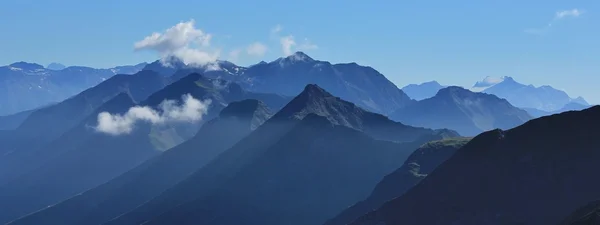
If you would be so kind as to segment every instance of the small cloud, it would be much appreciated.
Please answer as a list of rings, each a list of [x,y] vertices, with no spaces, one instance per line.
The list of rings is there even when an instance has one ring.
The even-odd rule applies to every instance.
[[[186,22],[181,22],[172,27],[167,29],[163,33],[156,32],[133,44],[136,51],[147,50],[157,52],[163,60],[171,57],[175,57],[181,60],[186,64],[191,65],[204,65],[210,62],[214,62],[219,56],[220,51],[208,51],[204,49],[210,47],[210,43],[212,38],[211,34],[206,33],[201,30],[196,28],[194,19]]]
[[[577,9],[572,9],[570,10],[557,11],[556,13],[555,16],[556,19],[561,19],[567,17],[579,17],[582,13],[583,15],[583,11],[581,11]]]
[[[542,35],[546,33],[553,27],[553,23],[558,21],[567,17],[578,17],[583,14],[583,11],[578,9],[574,9],[570,10],[566,10],[558,11],[555,13],[555,17],[545,26],[541,28],[533,28],[525,29],[524,32],[530,34],[538,35]]]
[[[124,115],[114,114],[103,112],[99,113],[97,118],[98,124],[95,128],[96,131],[112,135],[128,134],[132,132],[137,122],[147,122],[153,125],[158,125],[173,122],[195,122],[200,121],[207,112],[211,102],[210,100],[201,101],[196,99],[189,94],[187,94],[181,97],[183,102],[181,106],[178,106],[176,101],[172,100],[164,100],[159,106],[160,110],[156,110],[147,106],[135,106],[129,109]]]
[[[292,49],[296,44],[296,43],[293,36],[291,35],[287,35],[289,36],[282,37],[280,38],[280,42],[281,46],[284,56],[288,56],[292,54],[293,53],[293,49]]]
[[[267,46],[259,42],[255,42],[247,47],[246,50],[247,54],[253,56],[264,56],[267,50]]]

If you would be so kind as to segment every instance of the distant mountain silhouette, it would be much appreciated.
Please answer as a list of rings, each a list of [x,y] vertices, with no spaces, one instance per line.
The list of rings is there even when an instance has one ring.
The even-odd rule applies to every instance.
[[[271,113],[267,106],[257,100],[245,100],[237,102],[233,102],[223,109],[218,117],[206,123],[193,138],[147,161],[126,173],[98,187],[85,192],[70,199],[10,223],[15,224],[99,224],[126,212],[149,200],[183,179],[191,173],[203,166],[219,154],[230,147],[259,126],[270,117]]]
[[[379,179],[401,165],[405,158],[422,143],[447,137],[454,137],[457,133],[446,130],[434,130],[410,127],[390,120],[383,116],[366,111],[350,103],[333,96],[316,85],[307,85],[303,91],[263,125],[205,166],[186,179],[147,203],[107,223],[112,224],[137,224],[150,220],[154,223],[197,223],[226,224],[230,223],[257,224],[269,224],[275,221],[286,221],[303,224],[318,224],[333,216],[347,205],[366,197]],[[298,190],[295,195],[284,194],[285,190]],[[301,208],[307,213],[298,214],[293,211]],[[231,220],[221,217],[226,212]],[[214,220],[208,221],[201,218],[212,218],[218,216]],[[305,185],[315,185],[312,189]],[[228,202],[235,205],[223,205]],[[162,214],[160,218],[152,219]]]
[[[388,201],[403,195],[407,191],[422,180],[438,166],[449,158],[460,148],[468,142],[471,138],[456,138],[430,142],[422,146],[410,155],[401,167],[392,173],[385,176],[381,182],[379,182],[369,197],[351,206],[343,211],[335,217],[327,221],[326,225],[345,225],[357,219],[358,217],[378,208],[384,203]]]
[[[434,97],[420,101],[399,110],[390,115],[395,120],[409,125],[432,128],[447,128],[458,131],[461,135],[472,136],[476,135],[482,132],[498,128],[506,129],[518,126],[532,118],[526,112],[511,105],[508,101],[489,94],[472,92],[460,87],[452,86],[440,90]]]
[[[598,163],[600,159],[600,139],[596,138],[600,135],[600,105],[585,110],[568,112],[532,120],[516,128],[507,131],[495,130],[484,133],[474,138],[422,181],[404,195],[386,203],[375,211],[368,213],[351,224],[355,225],[396,224],[411,225],[434,224],[455,224],[470,225],[493,224],[527,224],[531,225],[558,224],[578,208],[586,204],[591,200],[600,199],[600,182],[593,178],[600,167]]]
[[[417,100],[421,100],[435,96],[435,94],[441,89],[446,87],[441,85],[436,81],[429,81],[431,82],[427,82],[419,84],[411,84],[404,87],[401,89],[412,99]]]
[[[524,108],[532,108],[540,110],[552,112],[553,111],[559,110],[567,104],[573,101],[568,94],[563,91],[559,90],[547,85],[536,87],[532,85],[525,85],[517,82],[511,77],[504,77],[503,81],[485,89],[483,92],[496,95],[501,98],[507,99],[510,103],[517,107]],[[576,100],[580,102],[585,100],[581,99]]]
[[[51,63],[45,68],[52,70],[62,70],[66,68],[66,66],[62,64],[58,63]]]
[[[86,67],[68,67],[60,70],[46,69],[41,65],[33,63],[22,62],[18,62],[7,66],[0,66],[0,116],[12,114],[40,107],[55,102],[60,102],[104,81],[105,80],[117,74],[133,74],[141,70],[146,64],[140,64],[133,66],[124,66],[107,69],[97,69]]]

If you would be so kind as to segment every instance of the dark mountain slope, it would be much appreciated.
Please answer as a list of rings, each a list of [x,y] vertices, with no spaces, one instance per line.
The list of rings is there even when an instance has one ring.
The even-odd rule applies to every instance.
[[[0,222],[4,223],[22,216],[33,211],[40,209],[77,193],[98,185],[127,170],[158,153],[150,143],[148,136],[141,132],[126,136],[113,136],[98,134],[82,124],[68,133],[68,140],[58,140],[56,147],[51,145],[29,157],[24,158],[30,164],[22,165],[15,165],[15,167],[22,167],[25,172],[0,186],[0,212]],[[123,94],[106,103],[102,108],[120,109],[112,112],[123,112],[135,104],[127,95]],[[95,121],[94,115],[85,121]],[[39,165],[35,170],[32,165]]]
[[[384,203],[388,201],[403,195],[407,191],[422,180],[438,166],[449,158],[460,148],[468,142],[471,138],[458,138],[456,139],[448,139],[430,142],[422,146],[410,155],[401,167],[392,173],[385,176],[377,185],[369,197],[351,206],[343,211],[335,217],[327,221],[326,225],[344,225],[350,223],[362,215],[378,208]]]
[[[41,224],[45,223],[54,224],[99,224],[128,211],[150,199],[183,179],[192,172],[200,168],[219,154],[234,144],[268,119],[270,111],[262,102],[255,100],[246,100],[238,102],[233,102],[220,112],[220,116],[204,124],[198,133],[190,140],[144,163],[132,170],[114,179],[107,183],[58,204],[35,213],[13,222],[10,224]]]
[[[194,199],[199,199],[207,196],[219,188],[245,167],[260,159],[267,150],[278,143],[301,120],[309,114],[323,116],[333,125],[343,125],[365,133],[377,139],[390,139],[394,141],[413,142],[421,143],[432,140],[439,139],[446,136],[456,136],[455,132],[444,130],[436,131],[428,129],[410,127],[390,120],[383,116],[365,111],[351,103],[342,100],[331,95],[316,85],[307,85],[302,93],[296,97],[262,126],[232,147],[206,166],[199,170],[176,186],[166,191],[161,195],[138,208],[113,220],[108,224],[136,224],[150,219],[178,205]]]
[[[465,225],[496,224],[523,224],[534,225],[557,224],[580,206],[586,204],[591,199],[600,199],[600,181],[593,178],[600,167],[600,139],[596,138],[600,135],[600,105],[581,111],[573,111],[532,120],[519,127],[507,131],[495,130],[481,134],[472,140],[415,187],[401,197],[384,204],[381,208],[362,217],[352,224],[391,224],[416,225],[461,224]]]
[[[243,168],[233,177],[208,197],[195,200],[177,207],[153,219],[148,224],[242,224],[255,225],[281,224],[283,220],[287,224],[320,224],[346,206],[367,196],[369,192],[383,176],[399,166],[413,150],[423,142],[407,143],[397,143],[385,141],[378,141],[358,131],[345,126],[335,125],[325,118],[311,113],[306,117],[275,144],[270,147],[258,158]]]
[[[491,130],[496,128],[507,129],[517,126],[531,119],[527,112],[511,105],[508,101],[489,94],[472,92],[460,87],[454,86],[442,89],[433,97],[417,102],[409,106],[399,110],[391,115],[393,119],[409,125],[433,128],[448,128],[458,131],[461,135],[473,136],[485,131]]]
[[[578,209],[561,223],[559,225],[596,225],[600,224],[600,201],[594,201]]]
[[[4,116],[0,116],[0,130],[13,130],[17,128],[21,125],[23,121],[27,119],[27,118],[34,110],[28,110],[26,111],[25,111],[14,114]]]

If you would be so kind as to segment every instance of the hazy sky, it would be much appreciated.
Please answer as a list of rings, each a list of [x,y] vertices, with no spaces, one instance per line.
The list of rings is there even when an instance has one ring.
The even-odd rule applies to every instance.
[[[591,102],[600,104],[600,95],[596,90],[600,84],[600,0],[585,0],[453,1],[318,1],[314,0],[294,1],[260,1],[108,0],[98,1],[64,0],[2,0],[0,11],[0,65],[19,61],[35,62],[46,65],[51,62],[97,67],[109,67],[155,60],[166,54],[177,54],[196,62],[216,58],[232,60],[241,65],[251,65],[261,60],[270,61],[291,51],[301,50],[316,59],[338,62],[353,62],[374,67],[399,86],[433,80],[446,84],[469,86],[487,76],[511,76],[521,83],[538,85],[548,84],[567,91],[572,96],[582,95]]]

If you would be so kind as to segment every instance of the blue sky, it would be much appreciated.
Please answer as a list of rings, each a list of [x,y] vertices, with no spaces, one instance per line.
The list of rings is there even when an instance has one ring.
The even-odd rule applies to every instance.
[[[159,59],[156,47],[141,47],[135,52],[133,46],[154,32],[163,32],[181,22],[194,21],[194,31],[201,31],[200,37],[210,36],[208,45],[198,43],[191,47],[204,53],[224,59],[234,59],[240,65],[250,65],[261,60],[270,61],[283,55],[281,39],[292,35],[296,44],[290,50],[303,50],[313,58],[335,62],[353,62],[374,67],[399,86],[433,80],[446,84],[469,86],[487,76],[511,76],[523,83],[539,85],[548,84],[567,91],[572,96],[582,95],[592,103],[600,103],[600,95],[595,91],[600,82],[600,28],[600,1],[588,0],[474,1],[318,1],[314,0],[294,1],[250,1],[114,0],[92,1],[70,0],[3,0],[0,9],[0,65],[19,61],[35,62],[46,65],[51,62],[98,67],[109,67]],[[256,42],[267,48],[263,55],[262,48],[253,48],[252,55],[246,50]],[[278,24],[281,28],[278,33],[271,32]]]

